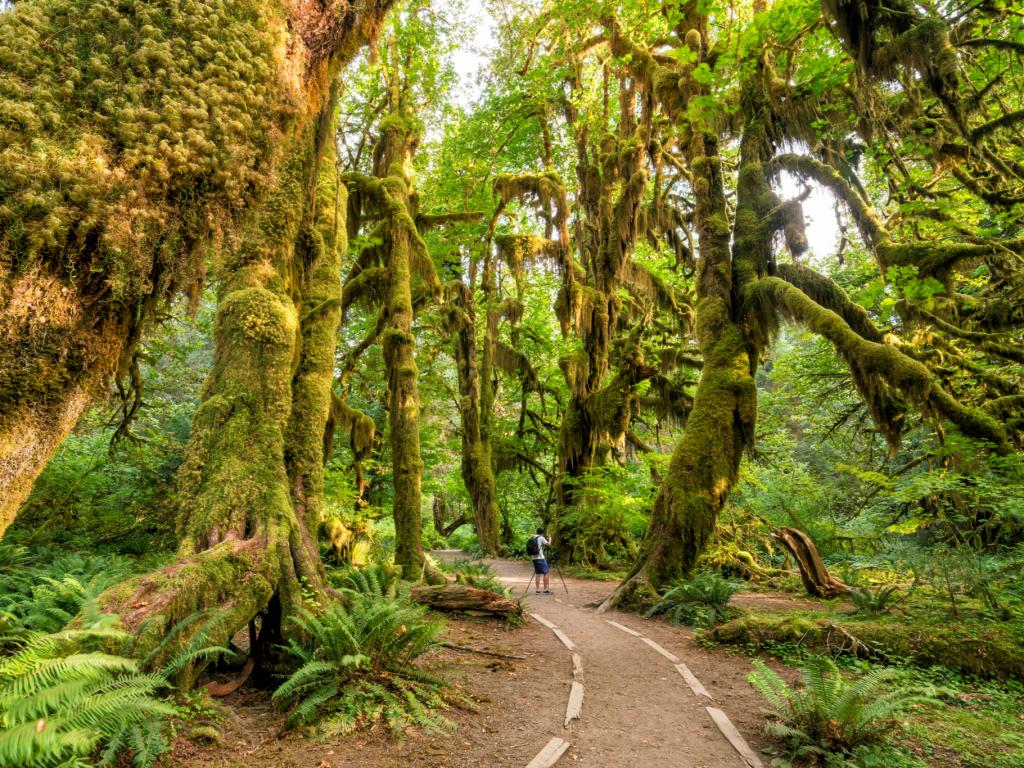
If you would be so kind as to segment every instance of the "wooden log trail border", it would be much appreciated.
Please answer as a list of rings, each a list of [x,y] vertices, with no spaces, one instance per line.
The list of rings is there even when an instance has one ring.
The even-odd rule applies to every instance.
[[[582,658],[572,640],[553,623],[536,612],[528,614],[541,624],[551,630],[559,640],[572,654],[572,681],[564,721],[564,727],[569,728],[572,722],[580,718],[584,699],[583,666]],[[557,737],[551,739],[525,768],[551,768],[570,747],[570,742]]]
[[[723,710],[715,707],[705,706],[705,710],[716,726],[740,757],[746,768],[764,768],[757,754],[753,751]],[[636,637],[670,661],[694,694],[699,697],[704,697],[713,702],[714,698],[684,662],[653,640],[633,629],[614,621],[605,619],[608,624],[632,636]]]

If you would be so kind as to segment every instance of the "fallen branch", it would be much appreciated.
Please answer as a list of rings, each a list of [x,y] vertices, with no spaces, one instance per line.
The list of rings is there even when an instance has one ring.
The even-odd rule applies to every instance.
[[[829,627],[850,642],[850,650],[854,656],[862,656],[868,658],[877,658],[887,662],[890,657],[883,651],[861,640],[844,628],[836,623],[831,623]],[[831,631],[826,639],[826,645],[831,652]],[[838,650],[839,654],[847,652],[845,643]]]
[[[785,547],[795,560],[805,587],[810,595],[826,599],[849,593],[850,589],[848,585],[831,575],[821,558],[812,540],[805,533],[794,528],[783,527],[775,530],[774,535]]]
[[[203,687],[212,697],[224,697],[236,691],[245,684],[254,669],[255,663],[254,657],[250,656],[246,662],[240,674],[234,679],[224,683],[215,681],[207,682]]]
[[[526,656],[511,655],[477,649],[446,642],[442,642],[439,646],[451,649],[478,654],[497,658],[513,660],[525,660]]]

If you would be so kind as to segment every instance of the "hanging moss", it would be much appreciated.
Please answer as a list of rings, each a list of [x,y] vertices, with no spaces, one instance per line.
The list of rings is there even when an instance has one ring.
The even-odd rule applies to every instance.
[[[796,287],[778,278],[763,278],[752,286],[751,293],[764,293],[787,316],[831,341],[851,367],[855,382],[877,421],[885,417],[875,393],[884,393],[879,384],[887,384],[908,398],[931,408],[954,423],[967,435],[991,440],[1002,453],[1010,450],[1005,431],[997,421],[982,410],[969,408],[959,403],[942,388],[927,367],[902,353],[893,345],[869,341],[855,333],[839,315],[818,305]],[[895,426],[880,420],[879,427],[892,433]]]

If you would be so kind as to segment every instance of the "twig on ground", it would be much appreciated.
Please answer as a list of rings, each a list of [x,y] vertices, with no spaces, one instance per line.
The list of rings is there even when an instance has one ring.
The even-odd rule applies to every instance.
[[[439,646],[460,651],[469,652],[492,657],[513,660],[525,660],[525,656],[505,654],[477,649],[446,642],[442,642]]]

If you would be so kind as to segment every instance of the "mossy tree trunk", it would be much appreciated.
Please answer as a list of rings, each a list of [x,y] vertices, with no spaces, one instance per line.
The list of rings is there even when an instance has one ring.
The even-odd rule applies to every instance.
[[[0,95],[12,117],[0,123],[0,196],[4,201],[0,229],[0,534],[11,522],[39,473],[89,405],[105,394],[111,376],[129,371],[135,348],[161,305],[186,287],[198,288],[207,250],[238,236],[228,225],[239,220],[269,192],[281,146],[292,141],[295,128],[317,114],[326,99],[327,70],[373,35],[392,0],[376,0],[357,6],[345,0],[314,4],[301,0],[270,4],[240,0],[168,4],[163,2],[91,3],[79,0],[21,3],[0,15],[0,53],[5,69]]]
[[[793,320],[828,339],[850,367],[853,381],[880,429],[894,446],[902,433],[901,418],[911,401],[924,406],[927,414],[949,419],[965,434],[990,440],[998,451],[1009,451],[1007,428],[989,411],[963,404],[942,387],[938,375],[873,326],[865,311],[855,305],[837,284],[801,264],[775,265],[772,240],[780,231],[794,258],[807,248],[799,200],[782,202],[769,185],[769,177],[783,168],[817,180],[846,204],[883,273],[890,264],[913,264],[923,273],[945,279],[956,264],[994,252],[995,243],[924,245],[918,242],[895,243],[865,199],[837,169],[812,158],[782,154],[778,151],[803,128],[789,110],[789,94],[774,91],[779,82],[769,51],[754,48],[738,94],[742,120],[735,215],[729,220],[718,148],[732,134],[725,122],[695,126],[686,115],[687,102],[709,93],[692,69],[709,55],[707,18],[694,2],[685,5],[675,32],[693,60],[678,66],[625,38],[615,19],[604,19],[613,53],[626,58],[637,76],[679,128],[679,142],[692,178],[693,222],[699,236],[697,335],[704,363],[691,414],[661,486],[641,555],[632,573],[603,607],[623,602],[688,573],[696,563],[736,477],[742,450],[752,444],[756,419],[756,391],[753,376],[759,357],[784,319]],[[921,80],[941,100],[949,96],[950,79],[940,81]],[[921,69],[926,76],[932,64],[912,55],[901,66]],[[925,31],[923,19],[903,19]],[[1014,240],[1003,243],[1008,252],[1019,246]],[[867,49],[878,42],[864,38]],[[949,107],[954,114],[963,104]]]
[[[181,542],[176,564],[116,587],[102,599],[103,606],[118,611],[129,627],[141,627],[155,640],[174,623],[198,609],[214,609],[210,634],[222,643],[261,613],[260,653],[287,631],[281,621],[302,605],[302,587],[323,595],[328,592],[315,538],[322,492],[323,429],[330,407],[330,388],[340,292],[336,235],[316,226],[307,184],[316,177],[314,128],[307,126],[278,169],[278,183],[256,220],[243,234],[243,244],[222,266],[215,330],[216,354],[178,475],[179,533]],[[311,302],[332,301],[335,308],[311,306]],[[325,180],[335,174],[327,161]]]
[[[420,403],[415,352],[413,291],[414,277],[424,281],[428,295],[436,295],[440,289],[437,275],[416,225],[417,203],[408,170],[419,139],[419,127],[415,117],[408,112],[396,73],[389,89],[389,112],[379,123],[380,136],[374,151],[373,177],[350,173],[347,180],[355,192],[348,219],[358,224],[364,215],[379,220],[372,233],[374,242],[360,253],[344,285],[343,309],[358,300],[370,298],[380,305],[381,343],[388,389],[389,423],[393,486],[393,515],[396,531],[395,564],[401,566],[405,579],[439,581],[444,577],[427,563],[422,543],[421,483],[423,464],[420,451]],[[390,52],[397,67],[397,51]]]
[[[461,467],[463,479],[473,505],[475,527],[480,548],[486,555],[497,556],[500,545],[500,518],[489,430],[493,396],[490,380],[497,323],[488,315],[488,327],[485,333],[482,367],[477,365],[476,327],[472,291],[461,279],[448,284],[445,311],[448,329],[453,333],[453,344],[459,382],[462,453]]]
[[[240,629],[259,617],[260,631],[254,654],[266,654],[288,631],[287,619],[303,602],[303,588],[326,598],[328,591],[315,538],[322,501],[324,431],[331,408],[331,386],[341,293],[339,251],[345,245],[345,190],[337,185],[333,159],[333,82],[358,41],[374,33],[386,6],[380,6],[353,28],[339,29],[329,48],[307,76],[306,111],[294,114],[278,128],[278,146],[268,191],[239,234],[238,242],[216,266],[220,279],[216,320],[214,365],[205,384],[178,479],[180,548],[175,564],[119,585],[100,597],[101,607],[119,613],[127,626],[141,634],[141,648],[151,647],[177,622],[198,610],[210,613],[204,628],[212,642],[224,644]]]

